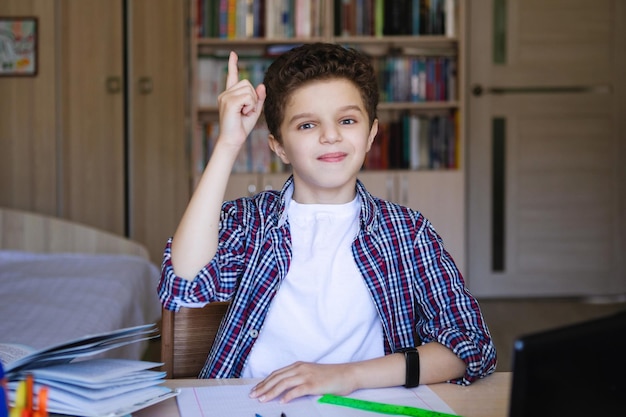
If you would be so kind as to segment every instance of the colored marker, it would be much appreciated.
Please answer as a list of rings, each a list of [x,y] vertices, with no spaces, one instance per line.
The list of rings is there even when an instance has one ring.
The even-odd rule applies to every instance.
[[[44,386],[39,389],[37,400],[37,411],[33,412],[33,417],[48,417],[47,405],[48,401],[48,387]]]
[[[0,363],[0,417],[8,417],[8,406],[9,408],[8,393],[7,380],[5,376],[4,370],[1,361]]]
[[[10,417],[22,417],[24,410],[26,410],[26,380],[22,380],[17,383],[15,398],[15,403],[14,407],[10,410]]]
[[[32,374],[28,374],[26,377],[26,403],[25,412],[26,416],[31,417],[33,413],[34,409],[34,378]]]

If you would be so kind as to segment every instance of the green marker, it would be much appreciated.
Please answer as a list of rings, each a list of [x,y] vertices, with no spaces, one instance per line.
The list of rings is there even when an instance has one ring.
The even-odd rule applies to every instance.
[[[345,397],[329,394],[324,394],[317,402],[330,404],[363,410],[382,414],[411,416],[416,417],[456,417],[455,415],[407,406],[389,404]]]

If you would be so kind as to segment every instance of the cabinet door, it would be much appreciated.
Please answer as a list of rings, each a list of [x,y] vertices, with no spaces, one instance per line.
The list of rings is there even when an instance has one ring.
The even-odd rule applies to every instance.
[[[260,179],[260,187],[259,191],[270,190],[281,190],[285,182],[291,174],[289,173],[274,173],[270,174],[261,174]]]
[[[189,199],[190,193],[188,156],[186,152],[189,135],[185,129],[186,107],[185,103],[188,86],[186,80],[186,3],[178,0],[130,0],[128,4],[129,59],[128,78],[129,86],[128,115],[131,122],[128,148],[129,170],[129,203],[130,237],[146,245],[154,262],[160,263],[165,240],[173,234]]]
[[[258,174],[253,173],[249,174],[236,173],[230,175],[224,199],[225,201],[243,197],[252,196],[260,191]]]
[[[479,22],[482,16],[500,15],[499,24],[472,24],[469,49],[470,81],[475,93],[469,100],[469,284],[473,293],[480,296],[587,296],[623,293],[626,289],[624,261],[626,197],[623,182],[626,177],[625,92],[623,76],[625,72],[626,6],[621,0],[601,0],[592,2],[475,0],[471,4],[471,22]]]
[[[59,78],[60,115],[60,170],[61,216],[82,223],[123,235],[125,231],[125,215],[124,112],[122,2],[102,0],[85,2],[81,1],[61,0],[59,10],[60,18],[57,22],[62,47],[57,51],[61,55]]]
[[[396,188],[396,175],[394,171],[384,171],[363,171],[359,173],[358,178],[372,195],[389,201],[398,202]]]
[[[225,195],[225,200],[231,200],[242,197],[252,196],[264,190],[281,190],[285,182],[291,174],[287,173],[272,173],[268,174],[244,173],[235,173],[230,176]]]

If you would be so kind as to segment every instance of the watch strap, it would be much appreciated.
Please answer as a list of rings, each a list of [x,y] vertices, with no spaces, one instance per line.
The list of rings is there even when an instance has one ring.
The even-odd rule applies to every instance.
[[[405,387],[410,388],[415,387],[419,385],[420,375],[420,361],[418,349],[414,347],[410,347],[408,348],[402,348],[395,351],[398,353],[403,353],[405,358],[406,370]]]

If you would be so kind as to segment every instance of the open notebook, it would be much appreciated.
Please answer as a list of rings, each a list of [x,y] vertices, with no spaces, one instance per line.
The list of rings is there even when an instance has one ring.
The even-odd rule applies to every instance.
[[[510,417],[554,417],[558,416],[577,417],[626,415],[626,310],[617,314],[559,328],[522,336],[515,341],[513,356],[513,379],[510,404]]]

